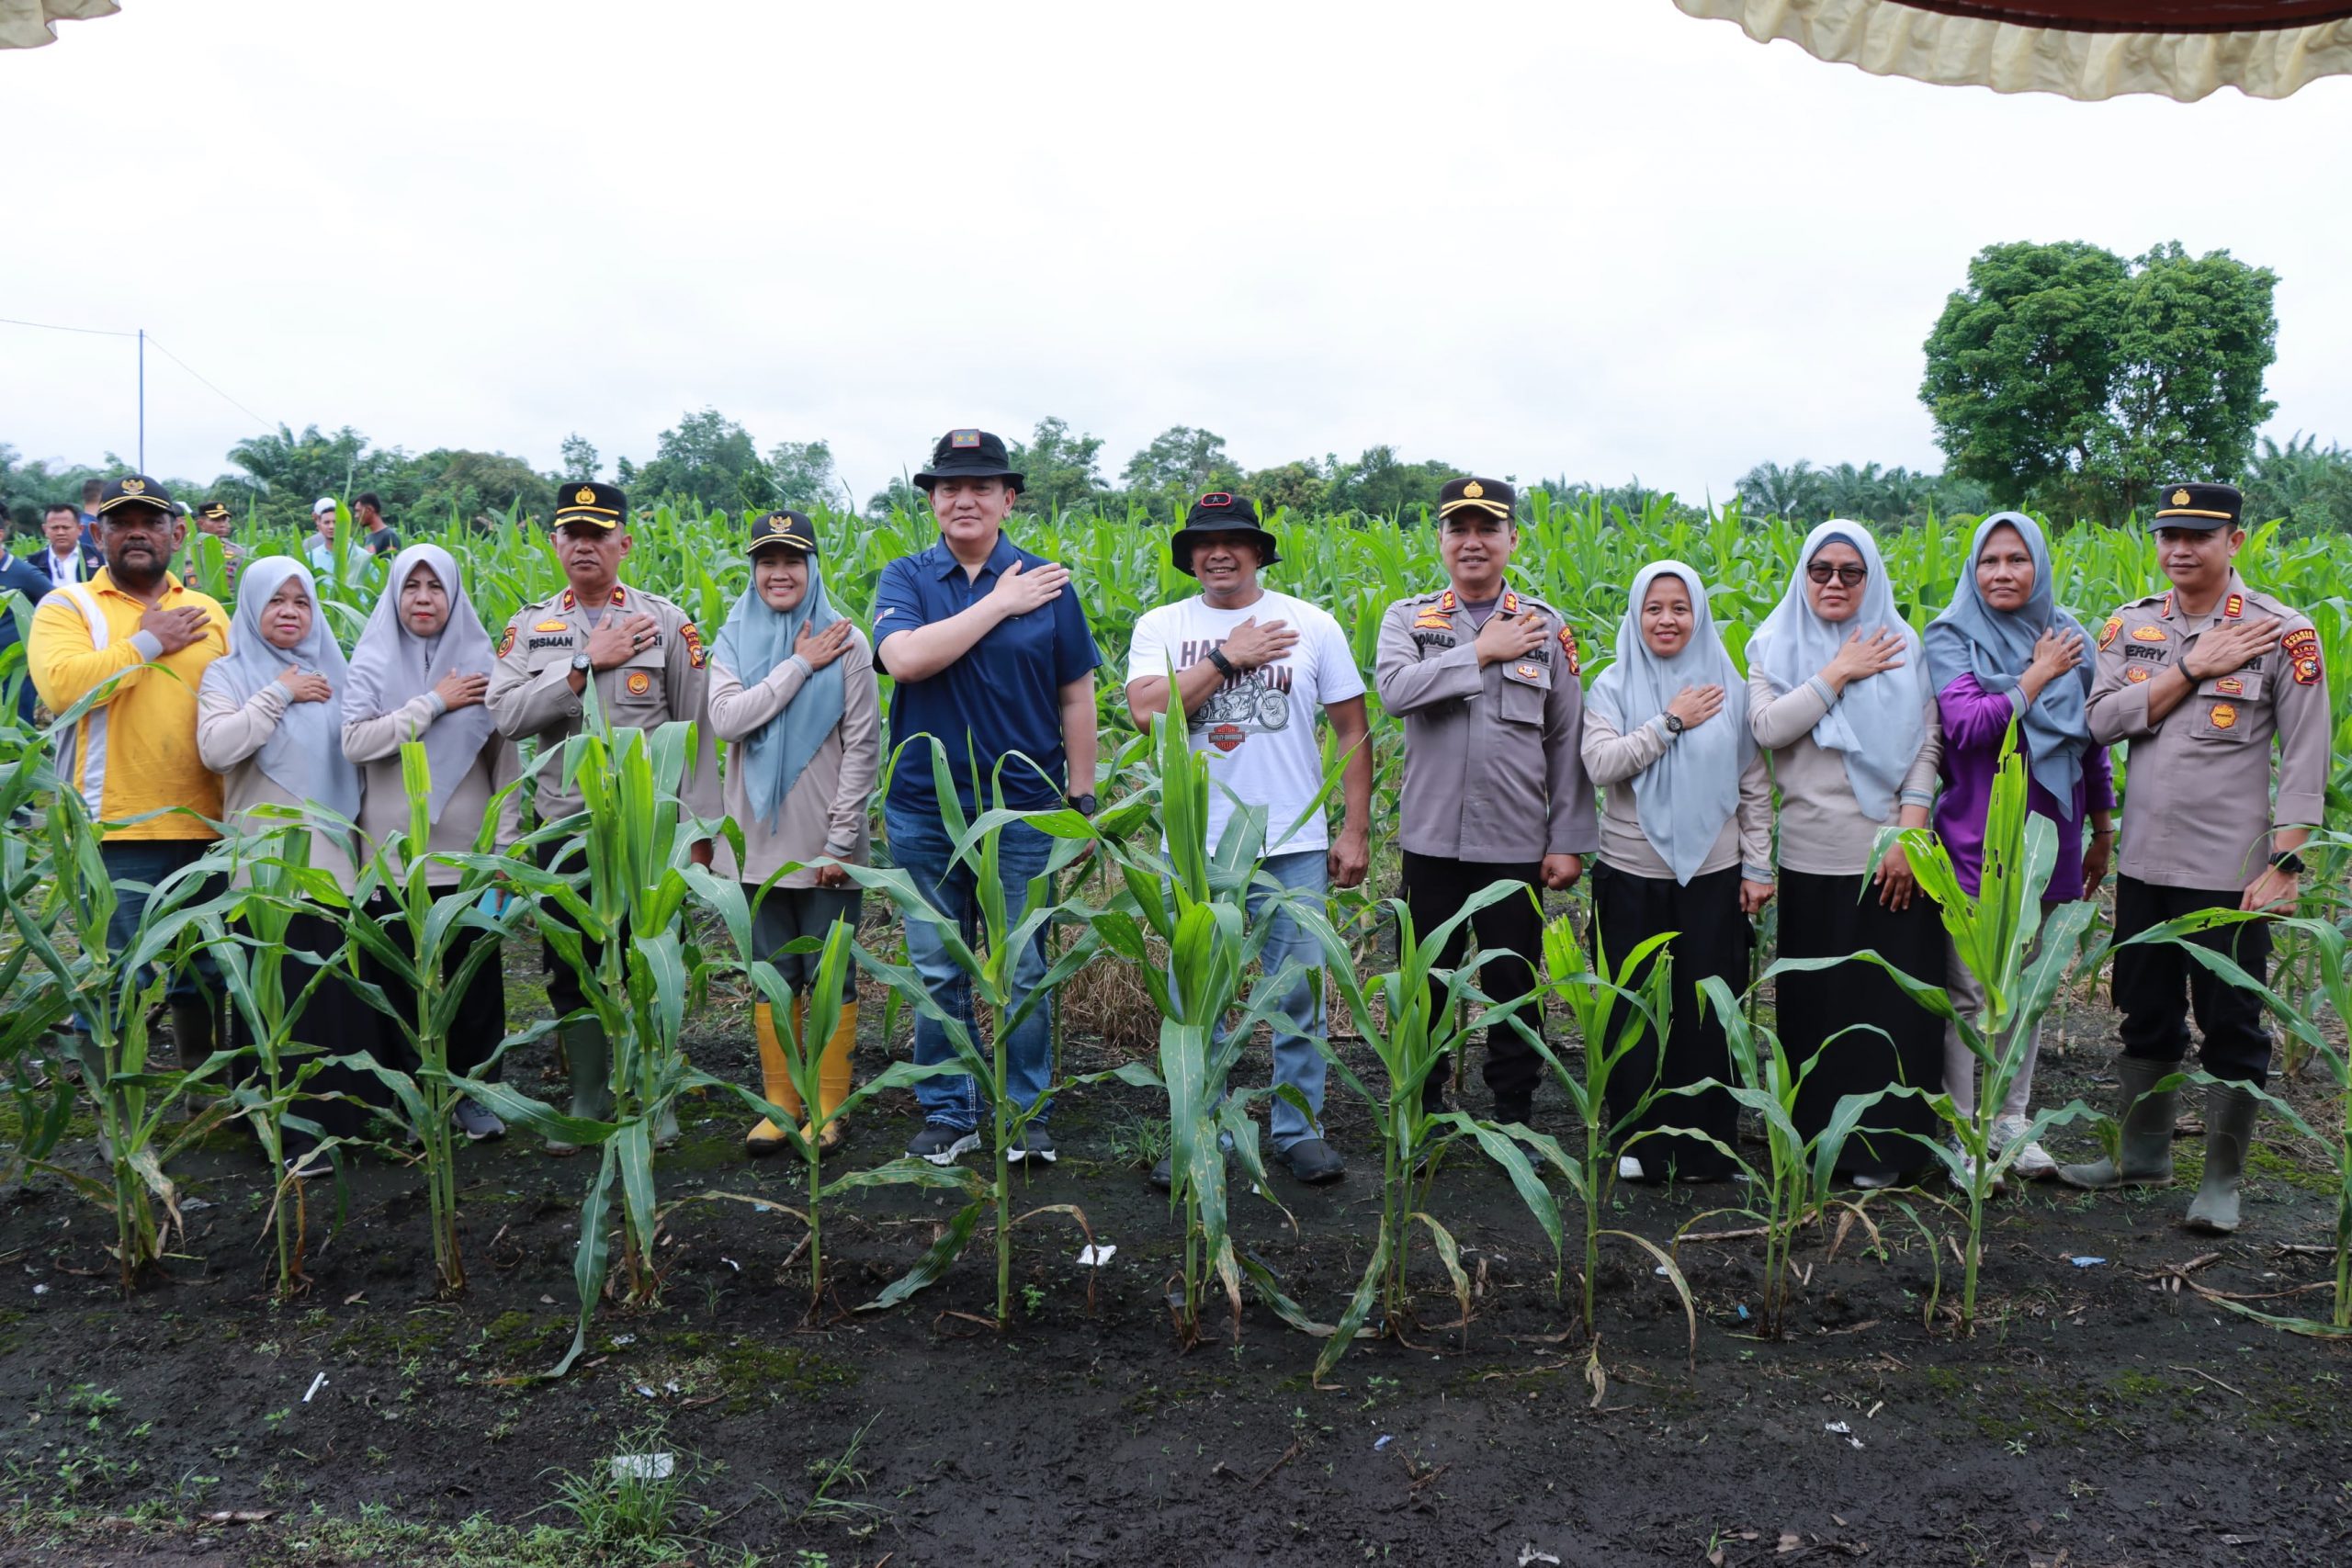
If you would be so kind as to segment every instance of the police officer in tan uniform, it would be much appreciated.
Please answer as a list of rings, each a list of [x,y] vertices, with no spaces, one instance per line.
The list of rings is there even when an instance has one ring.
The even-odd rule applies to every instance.
[[[1406,749],[1400,810],[1404,893],[1417,931],[1426,933],[1454,915],[1473,894],[1503,878],[1555,891],[1571,886],[1600,843],[1596,798],[1580,757],[1583,699],[1575,637],[1557,610],[1509,586],[1507,567],[1518,540],[1513,487],[1493,479],[1459,478],[1442,487],[1439,547],[1451,581],[1445,589],[1390,604],[1380,626],[1374,682],[1384,707],[1404,722]],[[1504,998],[1532,989],[1542,950],[1540,896],[1502,900],[1474,915],[1446,945],[1439,964],[1456,964],[1473,930],[1480,948],[1508,953],[1486,964],[1482,989]],[[1542,1073],[1541,1058],[1512,1031],[1489,1032],[1484,1072],[1498,1121],[1526,1122]],[[1440,1101],[1446,1077],[1432,1074],[1424,1098]]]
[[[586,691],[593,681],[598,705],[614,728],[652,729],[676,719],[697,727],[693,760],[683,787],[685,808],[699,818],[716,818],[722,811],[713,736],[705,716],[707,649],[690,618],[673,602],[618,582],[616,570],[632,548],[624,491],[602,483],[580,482],[560,486],[552,533],[569,583],[560,594],[520,608],[503,631],[485,701],[499,729],[511,739],[537,742],[535,808],[542,824],[554,824],[582,810],[582,795],[567,784],[558,749],[586,727]],[[571,1074],[572,1115],[604,1121],[611,1112],[606,1042],[600,1025],[583,1019],[560,1031]],[[576,974],[543,942],[549,1001],[560,1018],[585,1008]],[[706,840],[693,852],[696,863],[710,864],[712,845]],[[550,1154],[575,1154],[577,1146],[550,1141]],[[542,863],[551,863],[561,845],[542,846]],[[665,1122],[660,1135],[674,1138],[675,1127]]]
[[[2192,1228],[2224,1235],[2239,1224],[2239,1184],[2260,1102],[2242,1085],[2266,1082],[2271,1043],[2256,994],[2230,986],[2171,944],[2120,945],[2136,934],[2199,909],[2293,910],[2302,865],[2296,852],[2321,820],[2331,751],[2329,703],[2317,634],[2308,617],[2244,584],[2233,563],[2244,538],[2241,492],[2227,484],[2168,485],[2153,519],[2168,590],[2122,607],[2102,626],[2087,723],[2096,744],[2129,743],[2117,892],[2113,1000],[2122,1015],[2119,1075],[2125,1109],[2120,1157],[2060,1168],[2061,1179],[2081,1187],[2169,1184],[2177,1094],[2154,1086],[2180,1068],[2188,1048],[2187,1009],[2193,1009],[2201,1032],[2204,1070],[2228,1084],[2207,1090],[2205,1175],[2186,1218]],[[2259,979],[2267,978],[2269,931],[2259,921],[2220,929],[2197,938]]]

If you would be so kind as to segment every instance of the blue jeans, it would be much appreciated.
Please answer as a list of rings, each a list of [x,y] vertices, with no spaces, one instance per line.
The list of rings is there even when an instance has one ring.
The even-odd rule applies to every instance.
[[[937,817],[885,808],[885,829],[890,855],[937,912],[958,925],[967,946],[978,947],[981,919],[974,869],[968,862],[949,864],[953,843]],[[1004,1040],[1008,1099],[1035,1108],[1033,1122],[1044,1125],[1050,1109],[1053,998],[1048,995]],[[910,962],[935,1004],[965,1026],[975,1046],[986,1050],[978,1032],[969,980],[950,956],[937,924],[918,919],[902,921]],[[1007,923],[1016,926],[1023,916],[1028,881],[1044,872],[1054,842],[1048,836],[1017,822],[1002,829],[998,851]],[[967,1074],[932,1077],[913,1086],[927,1122],[962,1131],[977,1129],[984,1104],[977,1084]],[[1035,990],[1048,968],[1043,926],[1014,963],[1010,990],[1012,1010]],[[957,1059],[942,1025],[918,1016],[912,1057],[919,1066],[950,1063]]]
[[[133,942],[153,888],[172,874],[201,858],[213,845],[210,840],[135,840],[101,842],[99,855],[116,888],[117,905],[107,925],[108,950],[119,954]],[[209,951],[198,954],[190,965],[171,974],[165,994],[170,1001],[190,1000],[201,994],[196,978],[200,975],[209,987],[217,983],[214,962]]]
[[[1275,910],[1260,962],[1266,975],[1276,975],[1287,963],[1297,962],[1302,971],[1279,999],[1280,1015],[1289,1027],[1275,1026],[1272,1043],[1274,1085],[1294,1087],[1314,1111],[1311,1118],[1280,1097],[1273,1099],[1270,1116],[1272,1142],[1278,1152],[1320,1134],[1318,1126],[1328,1066],[1317,1043],[1328,1035],[1323,981],[1324,956],[1318,941],[1298,925],[1285,906]],[[1319,897],[1329,892],[1327,851],[1317,849],[1272,854],[1261,863],[1261,871],[1292,892],[1311,892]],[[1253,920],[1278,895],[1254,885],[1248,897],[1248,913]],[[1227,1031],[1221,1021],[1213,1036],[1220,1043]]]

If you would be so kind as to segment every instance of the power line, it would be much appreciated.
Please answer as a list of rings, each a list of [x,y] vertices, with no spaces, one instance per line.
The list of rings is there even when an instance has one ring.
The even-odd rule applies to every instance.
[[[198,372],[160,343],[153,334],[149,333],[145,338],[146,343],[164,355],[205,387],[257,423],[266,426],[274,423],[251,410]]]
[[[100,335],[130,338],[138,336],[138,333],[79,327],[33,321],[9,318],[0,318],[0,323],[36,329],[64,332],[90,335]]]

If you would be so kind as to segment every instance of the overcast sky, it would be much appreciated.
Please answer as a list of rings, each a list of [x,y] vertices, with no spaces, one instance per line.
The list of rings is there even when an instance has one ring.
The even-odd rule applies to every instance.
[[[2352,208],[2341,199],[2352,80],[2327,79],[2288,100],[2069,102],[1878,79],[1645,0],[1531,4],[845,5],[562,0],[127,0],[121,16],[63,26],[57,45],[0,54],[10,231],[0,249],[0,317],[149,332],[261,421],[150,354],[148,468],[209,480],[231,443],[267,423],[355,425],[381,446],[490,447],[551,468],[567,432],[642,461],[684,411],[715,404],[761,441],[829,439],[859,497],[921,461],[941,429],[977,423],[1020,439],[1046,413],[1105,438],[1105,473],[1170,424],[1213,428],[1250,467],[1386,443],[1482,470],[1725,492],[1758,459],[1941,466],[1917,392],[1923,338],[1973,253],[1992,241],[2085,239],[2132,255],[2165,239],[2269,265],[2280,274],[2275,430],[2352,441]],[[132,344],[0,325],[0,438],[28,457],[90,460],[137,443]]]

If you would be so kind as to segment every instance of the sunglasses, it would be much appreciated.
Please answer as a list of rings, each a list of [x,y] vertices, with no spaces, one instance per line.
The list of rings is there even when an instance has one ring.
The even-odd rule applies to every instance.
[[[1866,580],[1868,573],[1866,566],[1859,563],[1836,565],[1816,561],[1806,568],[1807,576],[1814,583],[1826,585],[1834,580],[1848,587],[1859,586]]]

